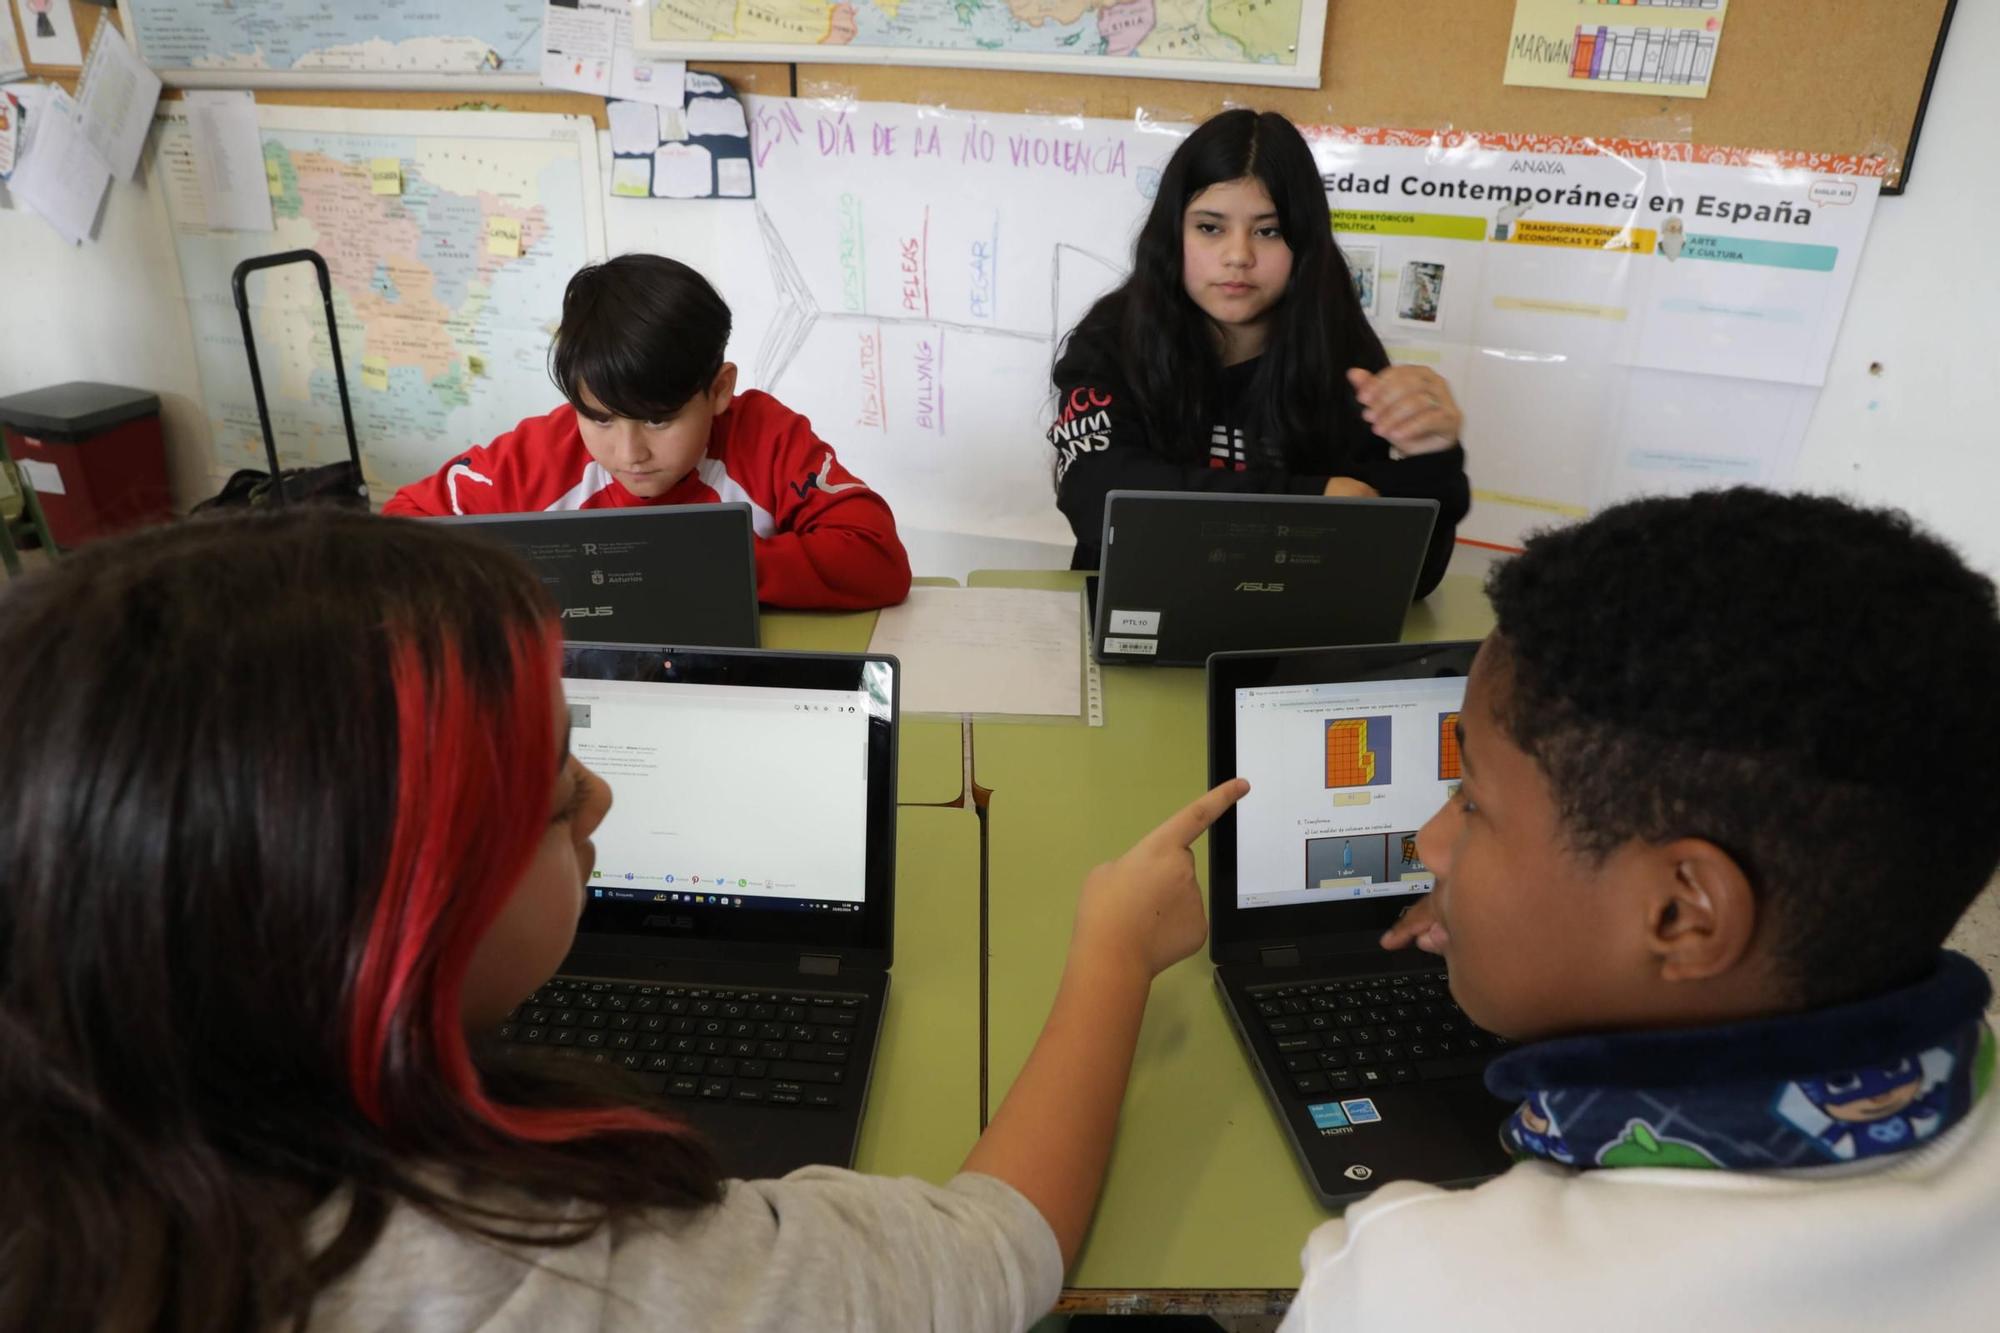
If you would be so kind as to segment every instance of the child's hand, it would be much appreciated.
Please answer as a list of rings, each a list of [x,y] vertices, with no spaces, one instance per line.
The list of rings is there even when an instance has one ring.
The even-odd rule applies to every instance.
[[[1190,845],[1225,811],[1250,790],[1248,782],[1239,778],[1221,784],[1176,813],[1115,860],[1096,867],[1086,879],[1080,898],[1072,954],[1095,965],[1129,966],[1147,983],[1162,970],[1197,951],[1206,938],[1206,921]]]
[[[1440,452],[1451,447],[1460,437],[1464,419],[1443,376],[1422,366],[1396,365],[1375,375],[1355,367],[1346,373],[1372,431],[1406,455]]]
[[[1425,895],[1408,908],[1381,938],[1381,947],[1387,950],[1396,950],[1412,945],[1426,952],[1442,953],[1448,940],[1447,932],[1439,921],[1431,896]]]

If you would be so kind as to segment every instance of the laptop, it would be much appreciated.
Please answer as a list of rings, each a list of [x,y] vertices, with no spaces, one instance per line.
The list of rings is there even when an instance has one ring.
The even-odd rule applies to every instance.
[[[1216,655],[1207,665],[1210,781],[1245,776],[1253,788],[1209,833],[1210,952],[1222,1004],[1316,1194],[1325,1206],[1341,1206],[1394,1179],[1466,1186],[1508,1166],[1497,1131],[1511,1108],[1485,1091],[1481,1072],[1505,1041],[1479,1030],[1452,1001],[1443,959],[1411,948],[1390,954],[1379,947],[1380,933],[1436,883],[1417,848],[1417,832],[1455,790],[1460,771],[1456,724],[1477,642],[1446,642]]]
[[[594,837],[596,857],[575,942],[556,976],[514,1010],[496,1032],[500,1060],[544,1059],[552,1053],[621,1067],[707,1136],[727,1176],[767,1179],[813,1163],[847,1166],[853,1160],[890,978],[893,927],[899,664],[880,655],[763,652],[573,643],[564,649],[563,685],[570,713],[570,751],[613,785],[616,800]]]
[[[758,645],[758,615],[750,508],[741,502],[435,518],[428,521],[468,527],[511,548],[535,569],[557,603],[567,636],[604,642],[657,643],[753,648]]]
[[[1176,492],[1111,491],[1106,499],[1100,579],[1086,582],[1093,624],[1092,652],[1100,663],[1200,666],[1215,652],[1394,641],[1402,631],[1439,509],[1435,501]]]

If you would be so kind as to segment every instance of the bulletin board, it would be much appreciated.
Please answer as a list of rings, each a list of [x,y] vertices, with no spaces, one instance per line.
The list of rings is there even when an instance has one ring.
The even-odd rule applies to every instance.
[[[254,95],[260,104],[395,110],[490,109],[590,117],[600,129],[607,128],[604,97],[561,91],[452,91],[328,89],[301,85],[257,88]],[[698,67],[715,71],[740,92],[787,96],[793,91],[793,68],[782,63],[698,63]],[[99,22],[116,10],[81,0],[67,0],[74,15],[81,49],[87,53]],[[29,77],[52,80],[74,91],[79,68],[29,63]],[[15,23],[14,0],[0,0],[8,15],[0,21]],[[179,90],[169,87],[162,95],[167,101],[180,96]]]
[[[1600,137],[1882,156],[1891,168],[1886,192],[1898,193],[1910,166],[1925,101],[1956,0],[1735,0],[1730,9],[1710,95],[1704,100],[1512,87],[1501,82],[1514,8],[1512,0],[1331,0],[1318,89],[1251,88],[1202,83],[858,65],[798,65],[798,95],[943,105],[970,110],[1197,121],[1231,105],[1276,110],[1301,123]]]
[[[1512,87],[1501,82],[1514,6],[1508,0],[1331,0],[1318,89],[1254,88],[1208,83],[888,66],[702,62],[741,92],[939,105],[968,110],[1196,121],[1232,105],[1278,110],[1301,123],[1600,137],[1880,156],[1889,164],[1885,193],[1899,193],[1911,167],[1926,100],[1957,0],[1739,0],[1732,6],[1710,95],[1701,100]],[[552,92],[459,93],[260,89],[260,102],[399,109],[445,108],[473,104],[503,109],[590,115],[603,127],[603,99]],[[85,51],[108,8],[70,0]],[[76,71],[32,66],[30,73],[72,84]]]

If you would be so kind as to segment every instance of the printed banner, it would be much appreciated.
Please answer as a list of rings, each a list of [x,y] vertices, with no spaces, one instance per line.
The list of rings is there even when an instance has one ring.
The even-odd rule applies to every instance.
[[[1326,186],[1330,217],[1363,303],[1395,359],[1433,365],[1448,377],[1466,412],[1465,439],[1477,502],[1463,535],[1510,546],[1531,526],[1581,515],[1621,495],[1741,481],[1785,485],[1841,319],[1884,169],[1881,161],[1636,142],[1322,128],[1308,131]],[[1134,236],[1184,127],[749,97],[756,201],[607,201],[609,251],[649,249],[686,259],[714,279],[736,313],[731,352],[746,385],[765,388],[799,411],[893,504],[904,527],[1068,543],[1072,536],[1053,504],[1050,368],[1059,340],[1094,299],[1126,276]]]

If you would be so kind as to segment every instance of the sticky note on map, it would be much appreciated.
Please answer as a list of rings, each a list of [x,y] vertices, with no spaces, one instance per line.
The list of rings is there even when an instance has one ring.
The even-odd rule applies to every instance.
[[[520,219],[495,216],[487,220],[486,247],[488,254],[517,259],[522,253],[522,230]]]
[[[370,171],[372,193],[379,195],[400,195],[403,191],[403,184],[400,160],[393,157],[379,157],[371,160]]]
[[[364,357],[361,362],[361,382],[365,388],[379,392],[385,392],[389,389],[388,365],[385,357]]]
[[[483,357],[475,354],[467,354],[467,369],[470,376],[477,377],[483,377],[486,373],[486,365]]]
[[[273,196],[282,196],[284,192],[283,180],[276,160],[267,156],[264,160],[268,192]]]

